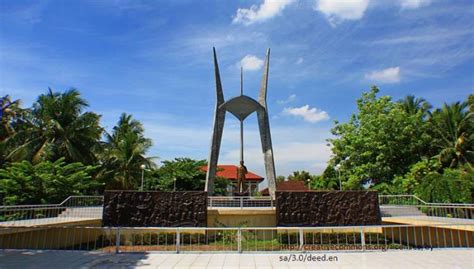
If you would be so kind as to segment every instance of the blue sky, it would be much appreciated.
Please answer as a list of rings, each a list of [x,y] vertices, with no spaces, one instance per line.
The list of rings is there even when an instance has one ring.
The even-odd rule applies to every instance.
[[[244,66],[244,94],[257,97],[266,48],[271,48],[268,100],[277,172],[286,175],[294,170],[303,169],[316,173],[322,171],[331,153],[326,144],[334,120],[346,121],[355,110],[355,99],[374,84],[380,86],[381,92],[399,99],[408,94],[424,97],[435,106],[464,99],[474,89],[474,5],[472,1],[410,0],[370,0],[190,1],[17,1],[0,0],[0,95],[10,94],[14,98],[20,98],[27,107],[49,87],[57,91],[76,87],[90,103],[90,109],[102,115],[102,124],[110,130],[122,112],[130,113],[145,124],[146,133],[155,143],[149,155],[167,159],[183,156],[201,159],[208,157],[215,97],[212,56],[212,46],[217,49],[226,100],[239,94],[239,67]],[[256,119],[254,115],[247,120],[245,129],[246,164],[250,170],[264,175]],[[238,122],[228,113],[219,163],[238,164]]]

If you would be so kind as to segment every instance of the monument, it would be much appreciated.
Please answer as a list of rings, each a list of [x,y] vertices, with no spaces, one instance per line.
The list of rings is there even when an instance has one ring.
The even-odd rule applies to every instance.
[[[106,191],[104,197],[103,226],[111,226],[198,227],[211,226],[218,221],[222,223],[226,220],[230,226],[235,225],[244,220],[254,225],[291,227],[302,226],[312,227],[317,226],[337,226],[376,225],[381,223],[381,216],[376,191],[276,191],[275,176],[275,169],[266,98],[268,81],[270,49],[266,52],[266,56],[258,101],[243,94],[243,73],[241,68],[241,78],[240,95],[225,101],[222,88],[216,52],[213,48],[217,100],[214,112],[214,122],[208,166],[204,191],[167,192],[153,191]],[[243,186],[247,170],[244,163],[244,146],[243,142],[244,120],[255,111],[257,115],[269,193],[275,205],[262,210],[246,209],[241,207],[228,210],[209,209],[207,205],[208,197],[213,194],[218,160],[226,112],[231,112],[240,122],[240,164],[237,171],[237,190],[233,196],[250,195],[244,192]],[[256,198],[248,197],[249,201]]]
[[[237,118],[240,122],[240,163],[238,175],[238,194],[243,194],[242,186],[245,179],[246,168],[244,164],[243,145],[243,123],[246,118],[256,111],[258,121],[266,174],[270,196],[274,198],[276,189],[275,176],[275,169],[270,130],[267,104],[266,100],[267,94],[270,49],[267,50],[260,90],[258,101],[250,97],[243,94],[243,77],[241,69],[241,94],[226,101],[224,99],[215,47],[213,49],[217,101],[215,106],[213,131],[207,172],[206,177],[205,190],[209,195],[213,195],[215,178],[219,156],[221,142],[226,113],[229,112]]]

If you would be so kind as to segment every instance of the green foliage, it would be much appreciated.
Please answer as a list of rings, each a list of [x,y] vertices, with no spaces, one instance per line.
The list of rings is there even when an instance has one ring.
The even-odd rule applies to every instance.
[[[443,170],[443,173],[432,172],[425,176],[416,189],[415,194],[419,196],[422,200],[444,203],[470,203],[472,200],[472,194],[474,190],[474,174],[473,170],[469,168],[465,169],[448,169]]]
[[[340,123],[336,122],[336,126],[331,131],[336,138],[328,140],[332,143],[334,156],[331,161],[337,163],[349,156],[350,160],[344,163],[344,172],[342,176],[345,188],[350,189],[360,189],[364,183],[370,181],[376,184],[385,182],[389,183],[396,175],[403,175],[407,172],[410,165],[420,160],[429,150],[430,137],[426,132],[428,126],[424,119],[423,111],[408,114],[401,104],[393,102],[389,96],[377,97],[378,89],[374,86],[370,92],[364,93],[362,97],[357,100],[358,114],[353,114],[348,123]]]
[[[0,98],[0,168],[4,166],[8,162],[19,160],[12,157],[11,152],[18,146],[21,136],[18,132],[25,129],[26,125],[26,121],[27,117],[30,112],[29,110],[20,107],[21,101],[17,100],[12,101],[10,96],[6,95],[6,96]]]
[[[176,177],[176,191],[195,190],[203,190],[205,181],[206,172],[201,168],[207,165],[205,160],[194,160],[190,158],[176,158],[173,160],[162,161],[162,166],[153,173],[153,179],[147,182],[147,186],[151,189],[166,191],[171,191],[174,187],[174,180]]]
[[[302,181],[306,182],[307,180],[311,178],[311,176],[309,172],[303,170],[301,171],[295,171],[291,174],[288,176],[288,180]]]
[[[36,164],[32,164],[27,161],[13,163],[0,170],[0,192],[3,196],[3,204],[7,205],[26,204],[57,203],[61,202],[70,195],[82,195],[95,193],[95,190],[99,188],[101,184],[91,178],[91,174],[97,168],[93,166],[85,166],[80,163],[66,163],[63,157],[54,162],[46,161]]]
[[[37,163],[47,159],[53,161],[63,157],[68,162],[80,162],[90,164],[95,163],[95,156],[93,150],[98,144],[100,138],[103,131],[99,124],[100,116],[91,112],[82,112],[88,105],[86,101],[80,97],[79,91],[72,89],[63,93],[54,92],[50,89],[47,93],[39,96],[24,124],[25,128],[16,134],[21,137],[21,142],[12,151],[8,156],[15,159],[21,158]]]
[[[168,161],[163,161],[161,167],[152,172],[151,176],[147,177],[146,182],[146,188],[151,190],[172,191],[174,187],[174,179],[176,179],[176,191],[200,191],[204,190],[206,173],[202,168],[206,166],[207,162],[204,160],[196,160],[189,158],[175,158],[174,160]],[[215,195],[225,195],[229,180],[217,177],[215,184]]]
[[[111,134],[106,133],[106,141],[103,146],[103,151],[100,158],[103,164],[100,175],[108,185],[108,189],[138,189],[141,183],[141,177],[143,170],[140,166],[144,165],[149,168],[154,168],[153,158],[144,156],[152,145],[151,139],[145,138],[143,126],[139,121],[132,119],[132,116],[123,113],[120,118],[118,123],[113,129]]]
[[[439,153],[436,156],[443,167],[455,168],[459,165],[469,164],[472,168],[472,163],[474,163],[474,139],[473,135],[474,129],[474,114],[468,111],[468,102],[457,102],[450,105],[444,104],[442,108],[436,109],[432,114],[430,121],[431,131],[433,138],[433,144]]]
[[[339,178],[335,174],[334,165],[339,164],[344,189],[359,189],[369,182],[372,188],[382,194],[417,194],[429,201],[439,201],[452,202],[461,201],[472,202],[472,188],[468,183],[471,178],[474,155],[473,151],[474,111],[474,96],[470,95],[466,102],[458,102],[430,111],[432,107],[425,99],[408,96],[397,102],[393,102],[389,96],[378,97],[378,89],[374,86],[370,91],[365,93],[357,101],[357,111],[347,123],[336,122],[332,132],[335,138],[327,140],[333,144],[332,150],[334,154],[322,176],[314,178],[311,184],[312,188],[326,188],[325,182]],[[343,162],[348,156],[349,160]]]
[[[338,182],[331,178],[328,179],[322,175],[313,175],[310,182],[310,189],[317,190],[333,190],[338,189]]]
[[[339,181],[338,174],[333,165],[328,165],[324,171],[323,170],[322,178],[324,185],[323,183],[322,189],[327,190],[334,190],[339,189]]]
[[[338,189],[338,180],[336,174],[336,172],[332,166],[328,166],[325,170],[322,175],[313,175],[308,172],[303,170],[301,171],[295,171],[288,176],[288,180],[302,181],[309,186],[310,189],[317,190],[333,190]]]
[[[407,194],[403,192],[399,192],[397,188],[393,185],[389,183],[385,182],[381,183],[380,183],[370,188],[373,190],[377,191],[379,195],[397,194]]]
[[[337,172],[334,167],[335,166],[329,165],[328,165],[323,172],[322,176],[326,179],[333,179],[337,180],[338,174],[337,176]]]
[[[38,97],[32,108],[20,108],[20,101],[11,99],[8,95],[0,98],[1,117],[0,136],[0,168],[0,191],[6,204],[27,203],[46,203],[59,202],[71,194],[83,194],[102,191],[106,184],[108,189],[138,189],[144,171],[146,189],[171,191],[176,177],[176,190],[203,190],[205,183],[204,161],[182,158],[163,162],[163,166],[158,169],[147,153],[151,146],[151,139],[144,137],[144,129],[141,123],[124,113],[111,133],[105,133],[105,141],[100,140],[104,132],[99,123],[100,116],[92,112],[84,112],[88,105],[75,88],[62,93],[50,91]],[[435,109],[423,98],[408,96],[395,103],[390,96],[378,96],[379,89],[374,87],[357,99],[357,110],[345,124],[337,122],[331,131],[334,137],[328,140],[333,146],[333,155],[322,175],[312,175],[306,171],[295,171],[287,179],[308,181],[311,189],[329,190],[338,189],[340,177],[343,189],[359,189],[369,186],[383,194],[416,194],[428,201],[449,202],[473,202],[474,122],[474,95],[470,95],[465,102],[458,102]],[[229,180],[217,178],[215,184],[215,194],[225,195]],[[276,181],[283,181],[286,177],[278,176]],[[146,167],[145,171],[141,169],[142,164]]]
[[[285,176],[281,175],[278,175],[276,178],[276,182],[280,182],[285,181]]]
[[[404,98],[404,99],[399,101],[399,102],[402,106],[402,107],[407,114],[414,115],[420,112],[424,115],[427,115],[429,111],[432,107],[425,99],[421,98],[417,98],[413,95],[409,95]]]
[[[405,175],[401,176],[396,176],[393,181],[393,186],[395,187],[391,193],[405,194],[410,193],[414,193],[415,191],[426,176],[430,174],[439,170],[440,166],[436,159],[426,159],[426,158],[412,165],[409,170]]]
[[[3,141],[9,137],[15,134],[15,124],[17,119],[20,115],[21,111],[20,104],[20,100],[16,100],[12,101],[10,95],[5,96],[0,98],[0,141]]]

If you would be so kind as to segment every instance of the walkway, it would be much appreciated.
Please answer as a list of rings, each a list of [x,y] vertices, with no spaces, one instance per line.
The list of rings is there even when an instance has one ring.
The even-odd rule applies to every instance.
[[[314,261],[299,262],[295,261],[284,261],[285,258],[293,259],[292,254],[163,254],[153,253],[133,254],[113,254],[75,251],[0,251],[0,268],[80,268],[222,268],[226,269],[239,268],[427,268],[431,269],[444,268],[474,268],[474,251],[466,249],[446,249],[444,250],[417,250],[405,251],[371,252],[315,253],[307,254],[307,258],[311,257]],[[338,261],[327,261],[331,257]],[[298,259],[300,254],[295,254],[294,258]],[[317,257],[321,259],[327,259],[324,261],[317,261]]]
[[[60,226],[64,226],[81,225],[92,222],[99,222],[100,224],[101,219],[95,218],[77,218],[73,217],[63,218],[60,217],[56,218],[48,218],[36,219],[24,220],[14,221],[0,222],[0,227],[21,227],[44,226],[52,226],[56,225]]]
[[[456,229],[468,231],[474,231],[474,219],[447,218],[443,217],[419,216],[412,216],[414,217],[406,216],[400,217],[383,217],[382,220],[384,223],[391,224],[400,224],[415,225],[437,227],[439,228]]]

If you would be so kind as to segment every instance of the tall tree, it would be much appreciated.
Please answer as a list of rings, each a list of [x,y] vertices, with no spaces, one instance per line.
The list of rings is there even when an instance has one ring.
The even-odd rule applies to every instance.
[[[206,171],[202,168],[207,167],[207,160],[196,160],[189,158],[176,158],[173,160],[162,161],[162,166],[156,170],[152,171],[151,175],[147,177],[146,184],[146,188],[151,190],[172,191],[176,186],[176,191],[203,191],[205,186]],[[217,177],[215,184],[215,195],[226,195],[227,188],[230,183],[228,179]]]
[[[47,93],[39,96],[38,100],[34,103],[30,118],[27,123],[27,127],[19,133],[24,139],[22,143],[12,151],[11,155],[16,156],[20,156],[33,162],[37,163],[43,160],[56,160],[62,157],[68,162],[79,162],[89,164],[95,162],[95,156],[93,150],[98,144],[102,133],[102,129],[99,124],[100,116],[92,112],[82,112],[89,105],[75,88],[62,93],[54,92],[50,89]]]
[[[331,163],[337,163],[349,156],[351,160],[344,165],[344,180],[349,182],[342,185],[346,188],[353,189],[362,188],[364,183],[369,182],[376,184],[384,182],[391,182],[395,175],[404,175],[408,170],[411,164],[418,162],[426,154],[430,147],[430,138],[426,131],[427,125],[421,113],[408,114],[400,103],[393,102],[389,96],[377,97],[378,88],[374,87],[370,91],[365,93],[357,102],[358,112],[352,116],[348,123],[337,123],[332,130],[335,139],[329,139],[333,146],[332,150],[334,154]]]
[[[144,137],[144,130],[142,124],[130,115],[123,113],[120,118],[117,124],[113,129],[111,133],[106,133],[106,140],[104,144],[104,149],[101,155],[104,169],[101,175],[104,177],[109,184],[107,188],[133,189],[137,188],[141,179],[142,171],[141,166],[144,165],[149,169],[155,166],[151,157],[146,157],[146,153],[152,145],[151,139]]]
[[[468,110],[468,102],[457,102],[450,105],[444,104],[442,108],[436,109],[432,114],[430,121],[432,127],[431,129],[434,138],[433,145],[437,147],[439,153],[437,156],[443,167],[449,167],[453,168],[466,163],[472,166],[474,162],[474,147],[473,143],[474,121],[473,113]]]
[[[420,112],[424,115],[428,114],[430,109],[432,108],[431,104],[430,104],[423,98],[417,98],[413,95],[408,95],[403,99],[399,101],[406,113],[412,115],[417,113]]]
[[[328,189],[330,190],[335,189],[339,189],[339,178],[344,176],[344,173],[338,173],[335,168],[331,161],[329,164],[325,169],[320,177],[315,176],[314,179],[316,180],[311,182],[312,186],[312,188],[317,189]],[[346,163],[348,162],[343,162]]]
[[[295,171],[291,174],[288,176],[288,180],[302,181],[306,182],[309,179],[311,179],[311,174],[308,172],[304,170],[300,171]]]
[[[1,122],[0,131],[0,142],[3,141],[15,133],[14,124],[17,117],[21,112],[20,104],[20,100],[16,100],[12,101],[11,97],[8,95],[0,98],[0,118]]]
[[[10,153],[18,144],[18,141],[20,141],[20,136],[16,134],[26,127],[25,120],[29,114],[29,110],[20,107],[21,101],[17,100],[12,101],[11,97],[8,95],[5,96],[0,98],[0,167],[4,165],[8,161],[16,161],[15,159],[11,158]]]

